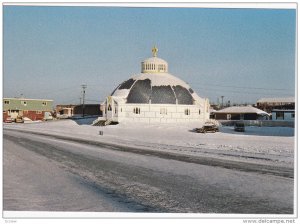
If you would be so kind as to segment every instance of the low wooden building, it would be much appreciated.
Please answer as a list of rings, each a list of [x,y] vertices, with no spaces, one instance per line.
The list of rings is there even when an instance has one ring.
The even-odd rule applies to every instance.
[[[294,110],[295,108],[295,98],[293,97],[281,97],[277,98],[262,98],[257,101],[257,108],[267,112],[267,113],[271,113],[271,111],[276,109],[283,110]]]
[[[74,107],[77,105],[68,104],[64,104],[66,105],[56,105],[55,114],[56,112],[56,117],[61,117],[66,118],[71,117],[75,114],[73,113]]]
[[[18,116],[23,118],[26,117],[34,121],[37,120],[43,120],[45,117],[46,113],[51,113],[52,111],[53,104],[53,100],[41,99],[37,99],[15,98],[3,98],[3,119],[4,121],[9,117],[13,119],[13,120],[17,118]]]
[[[269,119],[269,115],[266,112],[251,106],[234,106],[232,107],[224,108],[224,109],[217,111],[214,112],[215,116],[215,119],[220,120],[267,120]]]
[[[86,116],[91,116],[95,115],[100,116],[102,115],[102,111],[100,111],[100,104],[86,104],[85,103],[84,108],[82,104],[76,105],[68,104],[70,105],[57,105],[56,107],[56,111],[57,117],[67,118],[69,117],[78,116],[82,116],[84,112],[85,117]]]

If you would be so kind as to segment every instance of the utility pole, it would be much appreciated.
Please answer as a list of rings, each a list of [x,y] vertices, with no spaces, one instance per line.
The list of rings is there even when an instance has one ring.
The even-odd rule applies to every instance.
[[[82,93],[83,94],[82,99],[82,117],[84,117],[85,107],[85,90],[87,87],[88,86],[84,84],[80,86],[82,87]]]
[[[223,108],[223,102],[224,96],[221,96],[222,100],[221,108]]]

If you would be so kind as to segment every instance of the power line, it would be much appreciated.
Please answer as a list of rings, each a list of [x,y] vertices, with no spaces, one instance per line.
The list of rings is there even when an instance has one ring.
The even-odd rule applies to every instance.
[[[101,102],[101,100],[96,100],[86,99],[87,102]]]
[[[253,87],[237,86],[225,85],[209,84],[206,85],[202,83],[201,84],[201,85],[206,86],[214,86],[219,87],[232,88],[247,89],[263,90],[271,91],[269,90],[278,91],[286,91],[291,89],[277,88],[273,88],[257,87]],[[194,82],[192,83],[199,84],[200,84],[199,82]]]
[[[229,90],[225,90],[215,89],[211,88],[211,89],[202,88],[202,89],[199,90],[201,91],[196,91],[200,93],[203,92],[207,91],[211,92],[215,92],[213,93],[217,92],[224,93],[222,92],[235,93],[239,93],[239,94],[241,93],[246,94],[261,95],[268,95],[273,96],[275,95],[271,93],[259,92],[247,92],[243,91]],[[292,94],[287,94],[289,93],[283,94],[282,93],[279,95],[284,95],[289,96]]]

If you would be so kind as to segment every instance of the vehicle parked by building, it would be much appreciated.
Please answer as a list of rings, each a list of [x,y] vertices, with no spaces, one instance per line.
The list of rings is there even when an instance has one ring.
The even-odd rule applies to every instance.
[[[15,120],[16,123],[24,123],[24,120],[22,116],[17,116],[17,118]]]
[[[12,123],[13,121],[11,117],[6,117],[4,121],[6,123]]]
[[[199,133],[203,133],[210,132],[214,133],[219,131],[219,127],[215,124],[211,122],[207,122],[200,128],[196,128],[195,131]]]
[[[44,121],[53,120],[53,117],[51,112],[45,112],[44,115],[44,120],[43,118]]]
[[[245,124],[242,122],[236,122],[234,125],[234,131],[241,132],[245,132]]]

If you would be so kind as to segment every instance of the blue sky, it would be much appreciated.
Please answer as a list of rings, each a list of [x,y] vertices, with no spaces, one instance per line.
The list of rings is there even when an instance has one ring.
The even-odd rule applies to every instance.
[[[158,56],[169,62],[169,72],[187,82],[202,97],[206,97],[216,103],[223,94],[225,102],[229,100],[233,103],[254,103],[258,99],[264,97],[279,97],[294,96],[295,86],[295,33],[296,9],[220,9],[198,8],[134,8],[112,7],[54,7],[4,6],[3,11],[4,62],[3,89],[3,97],[18,97],[22,94],[28,98],[37,98],[54,99],[56,104],[79,103],[81,95],[81,84],[87,84],[86,95],[87,103],[98,103],[111,93],[117,85],[140,71],[140,61],[151,56],[151,49],[155,43],[159,49]]]

